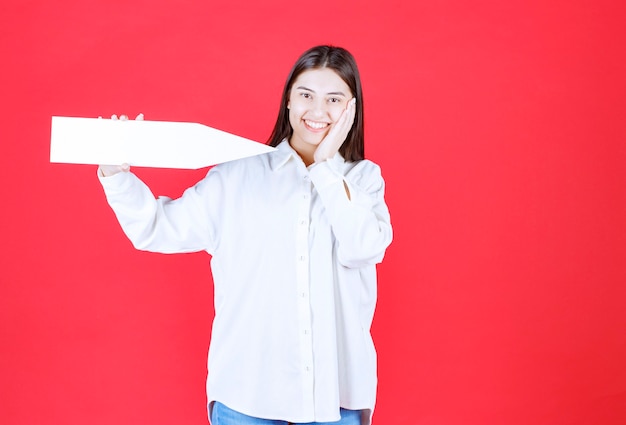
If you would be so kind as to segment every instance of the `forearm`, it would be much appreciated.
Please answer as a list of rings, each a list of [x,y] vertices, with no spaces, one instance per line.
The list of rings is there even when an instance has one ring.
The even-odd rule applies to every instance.
[[[202,236],[207,234],[197,230],[197,224],[189,214],[185,217],[185,208],[181,208],[180,203],[164,197],[156,199],[148,187],[132,173],[122,172],[109,177],[98,176],[103,187],[109,204],[113,210],[124,232],[137,249],[149,251],[166,253],[198,251],[204,249],[207,243]]]
[[[322,163],[315,166],[311,171],[311,178],[321,199],[334,234],[338,242],[338,253],[340,262],[346,267],[358,267],[381,262],[385,252],[392,239],[392,231],[389,212],[384,200],[384,182],[381,176],[375,172],[371,175],[362,175],[357,171],[354,176],[344,176],[333,169],[331,163]],[[371,168],[363,171],[372,172]]]

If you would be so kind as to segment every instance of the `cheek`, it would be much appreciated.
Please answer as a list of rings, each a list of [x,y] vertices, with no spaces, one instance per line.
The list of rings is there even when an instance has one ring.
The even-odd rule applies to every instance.
[[[296,101],[297,102],[291,101],[289,104],[289,115],[290,121],[299,119],[304,113],[305,109],[301,103]]]
[[[329,109],[329,114],[334,123],[335,122],[336,122],[341,116],[345,109],[346,105],[342,104],[337,104],[339,105],[332,105]]]
[[[295,110],[292,103],[290,107],[288,110],[288,114],[289,122],[293,130],[294,125],[295,127],[299,121],[299,117],[296,108]]]

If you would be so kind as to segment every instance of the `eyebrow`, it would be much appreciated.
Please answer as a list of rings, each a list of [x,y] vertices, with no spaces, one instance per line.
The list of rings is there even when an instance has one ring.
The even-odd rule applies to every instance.
[[[315,93],[315,91],[304,86],[297,86],[296,89],[309,91],[313,93]],[[331,92],[325,94],[327,95],[338,95],[346,97],[346,96],[343,92],[339,91],[340,92]]]

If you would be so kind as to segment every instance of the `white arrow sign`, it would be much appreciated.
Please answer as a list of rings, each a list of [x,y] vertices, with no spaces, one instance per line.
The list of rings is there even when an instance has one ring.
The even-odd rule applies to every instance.
[[[117,165],[126,163],[132,166],[167,168],[197,169],[237,159],[261,154],[273,151],[273,147],[197,123],[135,120],[124,121],[107,119],[67,117],[52,116],[50,161],[54,163],[95,164],[106,164]]]

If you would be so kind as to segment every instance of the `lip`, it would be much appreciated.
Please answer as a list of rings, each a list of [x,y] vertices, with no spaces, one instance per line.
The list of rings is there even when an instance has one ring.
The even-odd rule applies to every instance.
[[[304,119],[302,120],[305,126],[309,131],[316,132],[322,132],[328,129],[330,125],[328,122],[323,122],[311,120]],[[318,125],[314,127],[309,124],[311,124]]]

